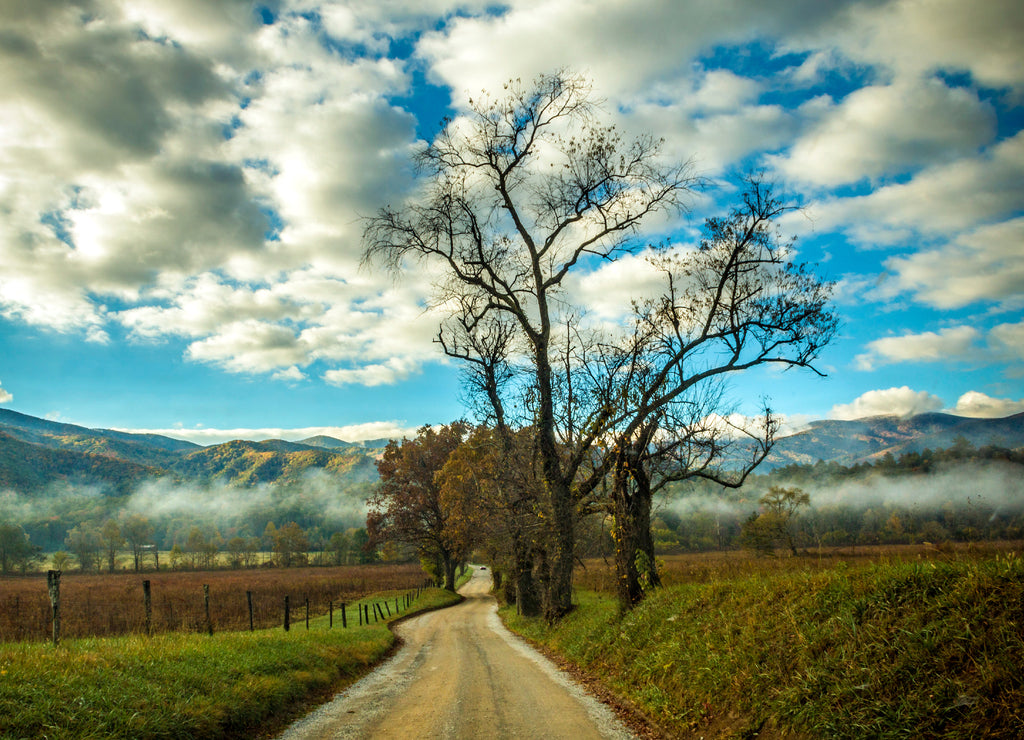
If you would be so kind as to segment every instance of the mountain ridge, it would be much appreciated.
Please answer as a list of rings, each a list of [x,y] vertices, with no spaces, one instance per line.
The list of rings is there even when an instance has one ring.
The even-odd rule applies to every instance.
[[[375,461],[388,440],[349,442],[320,434],[295,442],[277,439],[259,441],[239,440],[205,446],[160,435],[94,429],[42,419],[0,408],[0,487],[36,490],[52,481],[72,479],[110,485],[118,492],[147,475],[176,479],[249,486],[264,483],[297,481],[315,469],[355,482],[372,482],[377,476]],[[994,443],[1011,448],[1024,447],[1024,413],[997,419],[980,419],[928,412],[910,417],[878,416],[852,420],[816,420],[792,435],[778,438],[770,455],[759,468],[760,473],[791,464],[813,464],[820,460],[848,465],[873,461],[886,455],[952,447],[961,437],[976,447]]]
[[[777,439],[771,453],[759,469],[765,471],[791,464],[812,464],[820,460],[847,465],[872,461],[889,454],[896,457],[905,453],[950,448],[961,437],[976,447],[992,444],[1011,448],[1024,447],[1024,413],[993,419],[972,418],[932,412],[907,417],[884,415],[851,420],[820,420],[812,422],[796,433]]]

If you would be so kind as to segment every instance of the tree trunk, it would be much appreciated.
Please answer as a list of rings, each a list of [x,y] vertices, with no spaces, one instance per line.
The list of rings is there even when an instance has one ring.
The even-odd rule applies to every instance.
[[[617,594],[620,613],[628,611],[642,600],[646,592],[661,585],[656,566],[653,539],[650,532],[651,491],[649,478],[636,452],[632,451],[622,457],[617,465],[613,486],[613,509],[615,520]]]
[[[548,336],[550,331],[547,314],[546,298],[541,294],[538,298],[543,328],[540,336],[534,339],[534,347],[539,398],[537,421],[537,440],[552,516],[551,559],[549,577],[544,587],[545,617],[553,622],[572,610],[573,571],[575,559],[575,508],[569,483],[564,477],[555,430],[552,372],[548,355]]]
[[[444,588],[452,592],[455,592],[455,585],[457,564],[454,558],[446,555],[443,559],[444,581]]]
[[[533,564],[531,555],[521,537],[516,536],[513,541],[513,577],[515,584],[515,601],[518,613],[529,617],[538,616],[541,612],[541,602],[537,592],[537,586],[533,577]]]

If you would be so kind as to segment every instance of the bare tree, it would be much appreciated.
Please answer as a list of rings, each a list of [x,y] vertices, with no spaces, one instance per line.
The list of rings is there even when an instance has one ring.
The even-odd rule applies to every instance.
[[[591,477],[612,475],[611,500],[605,503],[614,516],[620,606],[626,610],[641,599],[645,589],[658,584],[650,528],[651,499],[667,482],[699,477],[737,488],[770,451],[779,423],[768,407],[755,419],[729,421],[721,383],[725,377],[767,364],[814,369],[814,360],[836,332],[837,320],[828,305],[832,286],[816,277],[807,266],[789,263],[791,246],[778,232],[775,221],[791,207],[759,177],[750,177],[740,202],[726,217],[707,220],[704,237],[697,252],[661,249],[651,258],[664,274],[664,292],[657,298],[634,306],[633,330],[585,352],[578,348],[577,406],[586,398],[595,399],[588,414],[578,409],[575,416],[615,441]],[[592,481],[577,484],[579,492],[591,491]]]
[[[680,209],[684,198],[697,183],[686,165],[662,165],[659,141],[646,137],[625,141],[614,128],[592,123],[597,107],[588,83],[580,76],[558,73],[539,77],[531,88],[516,81],[506,84],[504,96],[473,99],[469,115],[450,123],[419,156],[428,184],[422,196],[400,208],[385,208],[367,224],[364,234],[366,259],[400,270],[408,259],[425,258],[441,264],[447,273],[438,298],[458,300],[473,324],[495,314],[513,322],[531,365],[530,388],[535,395],[532,424],[552,522],[550,585],[546,608],[553,619],[571,610],[575,516],[574,481],[585,456],[563,454],[556,426],[556,382],[553,364],[553,333],[561,323],[561,304],[566,276],[586,258],[613,259],[624,251],[640,247],[635,238],[640,224],[653,213]]]

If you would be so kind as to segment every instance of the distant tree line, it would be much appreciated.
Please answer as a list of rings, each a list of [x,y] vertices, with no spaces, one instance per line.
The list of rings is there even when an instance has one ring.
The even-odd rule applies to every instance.
[[[993,490],[992,472],[1003,471],[1001,480],[1024,481],[1024,449],[1009,449],[994,443],[977,448],[961,436],[947,449],[904,452],[897,456],[887,453],[875,460],[848,465],[821,461],[806,465],[792,464],[750,478],[744,487],[733,492],[698,482],[670,490],[654,518],[652,532],[659,553],[699,551],[743,547],[762,552],[778,547],[783,549],[868,544],[907,544],[1024,539],[1024,494],[1014,497],[1010,491]],[[885,491],[889,486],[905,486],[929,495],[895,497],[891,500],[845,500],[831,503],[830,492],[856,484],[867,490]],[[771,500],[771,491],[814,491],[821,501],[805,500],[784,516]],[[965,480],[941,499],[936,498],[934,485],[940,476],[961,472]],[[778,528],[781,519],[785,519],[785,532]],[[701,500],[700,507],[686,503]]]
[[[50,554],[54,569],[100,573],[130,567],[136,572],[160,569],[183,569],[248,568],[271,565],[281,567],[363,564],[375,561],[378,553],[367,547],[368,538],[365,528],[354,527],[332,532],[315,526],[305,530],[293,521],[278,527],[270,520],[259,536],[233,530],[226,539],[213,525],[193,525],[182,539],[173,541],[162,564],[153,525],[145,516],[134,514],[120,520],[109,518],[99,524],[89,521],[78,524],[68,531],[63,548]],[[42,548],[32,542],[25,528],[17,524],[0,522],[0,573],[26,572],[39,564],[43,556]],[[123,553],[130,556],[129,564],[122,564],[120,557]]]

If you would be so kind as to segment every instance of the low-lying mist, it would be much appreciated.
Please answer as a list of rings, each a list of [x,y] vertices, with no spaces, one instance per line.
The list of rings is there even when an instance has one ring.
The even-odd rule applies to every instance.
[[[971,461],[925,473],[883,474],[879,469],[846,477],[789,479],[777,474],[758,476],[736,491],[704,485],[692,486],[690,492],[665,498],[655,510],[655,542],[664,549],[700,550],[747,545],[745,527],[763,511],[758,499],[773,486],[797,487],[809,495],[809,505],[800,507],[788,527],[797,545],[911,544],[929,542],[1024,538],[1024,478],[1021,466],[1001,461],[979,462]]]
[[[928,474],[888,476],[876,472],[864,478],[835,482],[810,483],[771,479],[770,486],[798,487],[809,494],[811,510],[846,508],[861,512],[871,509],[900,509],[922,514],[941,513],[944,507],[975,507],[1001,514],[1018,514],[1024,512],[1024,480],[1020,466],[997,462],[969,463]],[[735,491],[724,491],[720,496],[703,492],[675,497],[664,502],[664,508],[680,516],[686,516],[700,512],[709,514],[746,516],[758,508],[758,498],[768,490],[769,485],[758,481]]]
[[[305,529],[316,527],[327,534],[365,525],[369,484],[346,481],[322,470],[312,469],[304,473],[300,479],[281,483],[263,483],[245,487],[217,482],[181,482],[166,477],[143,480],[128,496],[119,496],[101,486],[58,482],[32,494],[0,490],[0,521],[15,523],[25,528],[33,542],[48,550],[62,548],[67,531],[83,521],[100,524],[107,519],[123,520],[130,515],[142,515],[155,526],[157,544],[164,548],[181,539],[193,525],[210,534],[215,530],[223,536],[260,536],[269,521],[278,526],[295,520]]]

